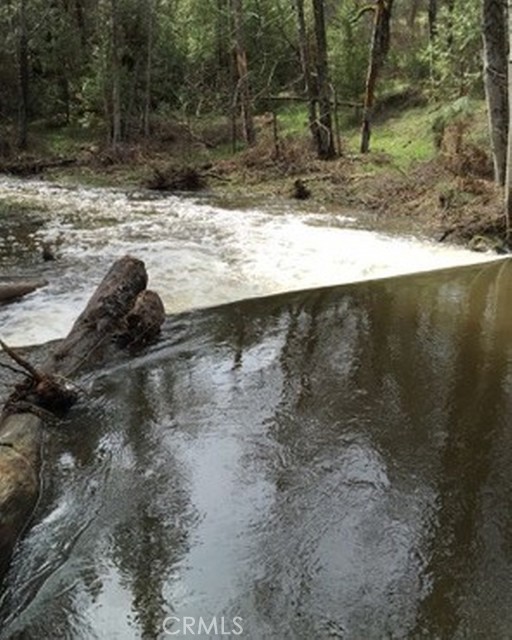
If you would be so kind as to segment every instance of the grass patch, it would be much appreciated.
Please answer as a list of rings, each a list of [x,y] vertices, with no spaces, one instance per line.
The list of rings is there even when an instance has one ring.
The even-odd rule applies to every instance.
[[[374,124],[371,141],[371,148],[372,154],[386,154],[391,164],[402,170],[407,170],[413,163],[431,160],[435,155],[436,151],[434,145],[432,130],[432,110],[425,107],[416,107],[405,111],[399,115]],[[359,150],[360,138],[360,130],[354,128],[347,133],[346,140],[349,149],[356,154]]]
[[[431,160],[436,154],[432,129],[432,125],[436,112],[431,106],[416,106],[405,110],[390,118],[380,118],[374,124],[372,133],[371,148],[372,153],[369,154],[367,167],[370,172],[380,172],[391,165],[401,170],[406,170],[414,163]],[[282,135],[287,137],[302,136],[308,136],[307,117],[307,108],[305,104],[293,104],[281,110],[278,115],[279,127]],[[355,120],[353,111],[341,110],[339,116],[342,142],[349,153],[359,153],[360,137],[360,125]]]
[[[279,110],[278,117],[279,129],[284,136],[302,136],[308,133],[308,116],[306,104],[294,103]]]
[[[83,146],[97,144],[104,136],[103,132],[98,129],[94,129],[82,126],[78,124],[64,125],[59,126],[55,125],[51,126],[44,122],[39,122],[31,124],[31,136],[34,147],[37,151],[51,155],[58,155],[62,156],[73,155],[79,151]]]

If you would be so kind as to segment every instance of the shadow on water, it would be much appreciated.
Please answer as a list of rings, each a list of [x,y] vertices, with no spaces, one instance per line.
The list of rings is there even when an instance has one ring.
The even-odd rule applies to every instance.
[[[114,365],[92,381],[87,406],[78,407],[65,425],[51,429],[46,447],[46,489],[33,527],[20,546],[1,599],[2,638],[164,638],[162,623],[168,616],[243,617],[244,637],[260,640],[271,638],[508,638],[512,629],[512,451],[509,434],[512,370],[512,262],[504,262],[257,299],[169,318],[164,340],[138,361]]]

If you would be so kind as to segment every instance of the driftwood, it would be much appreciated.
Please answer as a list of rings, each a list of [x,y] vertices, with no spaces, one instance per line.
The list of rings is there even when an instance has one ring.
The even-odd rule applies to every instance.
[[[170,166],[166,167],[153,167],[152,175],[147,181],[145,185],[149,190],[164,191],[177,191],[192,192],[201,190],[206,188],[206,182],[205,175],[198,169],[194,167],[175,167]]]
[[[30,280],[32,281],[27,281],[0,283],[0,304],[2,304],[14,301],[48,284],[45,280]]]
[[[41,445],[45,421],[68,410],[79,396],[75,388],[68,379],[84,370],[105,361],[122,347],[135,347],[155,338],[164,320],[164,308],[157,294],[146,289],[147,277],[144,262],[126,255],[113,265],[66,337],[42,366],[37,369],[2,342],[5,354],[15,363],[3,366],[24,373],[24,378],[6,402],[0,422],[0,577],[5,572],[15,545],[30,519],[39,496],[41,459]]]

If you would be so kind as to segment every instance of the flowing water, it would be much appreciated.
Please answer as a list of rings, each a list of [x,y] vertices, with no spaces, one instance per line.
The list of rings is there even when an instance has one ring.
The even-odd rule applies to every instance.
[[[63,337],[113,260],[129,252],[145,261],[150,275],[150,286],[158,290],[169,313],[216,305],[240,299],[384,276],[475,262],[482,257],[469,251],[406,238],[397,238],[356,228],[356,219],[325,212],[295,210],[278,205],[264,209],[225,209],[198,198],[163,197],[147,192],[57,187],[41,182],[0,179],[0,236],[0,273],[20,277],[45,277],[50,284],[14,306],[0,308],[0,323],[4,340],[16,344],[32,344]],[[59,259],[46,264],[41,261],[41,245],[51,243]]]
[[[221,637],[222,619],[230,636],[253,639],[510,638],[512,634],[512,457],[510,429],[512,410],[512,264],[509,260],[312,290],[307,287],[475,259],[467,253],[353,229],[348,221],[325,214],[279,210],[226,211],[204,202],[172,198],[149,201],[115,192],[50,190],[43,185],[7,183],[6,188],[50,194],[58,212],[24,208],[17,227],[9,215],[11,241],[0,248],[4,266],[25,276],[37,270],[36,248],[43,238],[63,236],[59,260],[43,270],[51,286],[3,312],[0,322],[15,343],[60,336],[111,259],[126,250],[147,259],[155,288],[163,292],[169,312],[250,296],[254,299],[172,315],[167,321],[161,341],[139,358],[110,366],[80,382],[88,391],[87,401],[74,408],[65,422],[50,428],[45,446],[44,492],[32,526],[18,549],[0,599],[0,639],[144,639],[182,637],[184,617],[196,620],[195,637]],[[199,618],[218,627],[198,636]],[[49,347],[37,347],[30,352],[36,358]],[[298,291],[260,297],[287,289]]]

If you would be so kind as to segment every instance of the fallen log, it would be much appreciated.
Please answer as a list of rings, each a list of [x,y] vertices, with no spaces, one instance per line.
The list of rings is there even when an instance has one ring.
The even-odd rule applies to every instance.
[[[115,262],[74,324],[70,332],[42,366],[37,369],[2,342],[5,353],[15,362],[17,371],[24,374],[24,380],[18,384],[6,403],[0,421],[0,577],[5,573],[15,545],[30,520],[39,495],[41,462],[41,445],[46,421],[67,411],[79,395],[69,379],[85,369],[104,362],[122,348],[138,347],[155,338],[164,320],[164,308],[157,294],[147,290],[147,276],[144,263],[130,256],[126,256]]]
[[[12,302],[48,284],[46,280],[29,280],[31,281],[10,282],[0,283],[0,303],[2,304]]]
[[[146,181],[145,185],[147,189],[159,191],[174,191],[193,192],[205,189],[206,185],[205,177],[198,168],[186,166],[180,167],[166,166],[168,167],[153,167],[153,173],[149,180]]]

